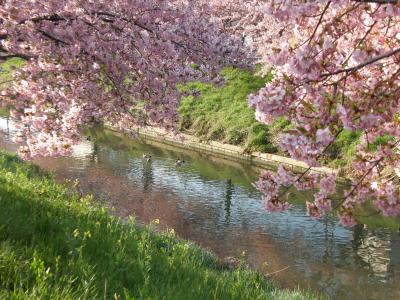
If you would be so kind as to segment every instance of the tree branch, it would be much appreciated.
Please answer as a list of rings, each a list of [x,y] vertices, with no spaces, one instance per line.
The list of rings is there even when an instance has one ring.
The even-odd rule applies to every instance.
[[[14,54],[4,54],[6,55],[0,54],[0,61],[2,61],[12,58],[20,58],[26,60],[30,60],[32,57],[22,54],[18,53]]]
[[[66,42],[56,37],[55,37],[47,32],[43,30],[39,29],[37,31],[41,33],[46,37],[54,41],[65,45],[69,45],[70,44]]]
[[[9,59],[10,58],[21,58],[27,60],[33,58],[25,54],[19,53],[9,53],[9,51],[0,45],[0,61]],[[0,39],[1,41],[1,37]]]
[[[328,1],[322,12],[317,24],[312,34],[308,40],[309,44],[311,42],[315,35],[319,27],[322,22],[324,16],[331,3],[331,1]]]
[[[324,77],[336,75],[341,73],[345,73],[350,74],[366,66],[376,62],[382,59],[387,58],[394,55],[398,53],[400,53],[400,48],[398,48],[378,56],[374,57],[370,59],[365,62],[353,67],[341,69],[334,72],[321,74],[322,77]]]
[[[354,2],[365,3],[369,3],[386,4],[392,4],[396,5],[398,2],[398,0],[353,0]]]
[[[357,48],[359,46],[364,42],[366,38],[372,30],[373,28],[377,23],[377,21],[375,21],[369,28],[361,39],[354,48],[352,52],[350,54],[345,60],[343,63],[344,64],[346,64],[353,54],[354,52]]]
[[[363,182],[366,177],[372,172],[374,168],[378,167],[378,165],[386,158],[383,156],[377,160],[373,163],[372,167],[367,170],[361,177],[357,184],[354,185],[350,192],[346,194],[342,201],[335,206],[334,209],[334,210],[339,208],[347,199],[355,193],[357,189]],[[393,146],[392,148],[396,148],[400,141],[397,141]]]
[[[53,15],[45,15],[36,17],[29,19],[25,19],[19,22],[18,24],[22,25],[29,21],[31,21],[34,23],[38,23],[42,21],[51,21],[55,22],[60,21],[65,21],[66,19],[56,14],[51,14]]]

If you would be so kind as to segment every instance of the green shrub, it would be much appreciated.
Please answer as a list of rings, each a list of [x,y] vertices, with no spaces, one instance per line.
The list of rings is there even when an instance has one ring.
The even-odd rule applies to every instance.
[[[327,147],[326,153],[324,157],[324,162],[334,167],[346,167],[352,160],[355,157],[357,149],[356,148],[357,144],[358,144],[361,133],[348,130],[343,130],[336,139],[334,143],[328,148]]]
[[[221,87],[217,87],[212,85],[199,82],[189,83],[180,87],[182,90],[188,92],[196,90],[201,93],[198,98],[191,96],[183,98],[179,109],[180,117],[180,125],[181,129],[188,130],[203,138],[247,147],[251,150],[263,151],[264,150],[276,152],[276,147],[272,145],[265,145],[271,142],[268,138],[268,127],[263,125],[260,128],[265,131],[264,134],[251,132],[251,128],[261,124],[255,120],[253,109],[249,108],[247,98],[250,93],[255,92],[265,85],[271,78],[270,74],[264,77],[255,75],[250,71],[230,68],[227,68],[221,73],[225,80],[225,84]]]
[[[246,147],[247,148],[252,149],[256,151],[262,152],[275,153],[278,151],[277,147],[273,145],[272,140],[272,139],[268,126],[258,123],[254,123],[250,129],[249,136],[247,140]]]

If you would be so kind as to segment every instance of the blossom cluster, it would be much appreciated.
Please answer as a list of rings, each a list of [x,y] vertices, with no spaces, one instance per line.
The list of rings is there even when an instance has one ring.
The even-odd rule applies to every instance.
[[[400,4],[396,1],[372,1],[326,0],[321,1],[275,0],[269,2],[268,13],[293,30],[293,36],[289,42],[283,42],[269,59],[274,63],[275,73],[274,80],[257,94],[250,97],[250,105],[255,108],[260,120],[269,122],[275,118],[283,116],[289,120],[294,127],[290,134],[283,134],[280,144],[291,157],[304,161],[310,166],[319,166],[319,160],[341,132],[348,130],[362,133],[356,157],[352,163],[352,184],[338,203],[338,207],[341,223],[347,227],[355,224],[355,209],[369,200],[386,216],[400,216],[400,196],[398,184],[394,183],[397,177],[393,170],[393,166],[399,165],[400,159],[397,142],[400,138],[399,121],[400,93]],[[314,196],[314,201],[307,203],[307,209],[310,215],[318,218],[332,210],[332,205],[329,195],[334,193],[334,177],[321,177],[318,186],[319,190]],[[387,137],[382,143],[382,137]]]
[[[177,111],[180,95],[176,85],[187,80],[212,80],[223,66],[247,66],[247,50],[240,38],[222,31],[222,22],[211,16],[211,7],[202,1],[170,0],[151,0],[141,1],[121,0],[115,1],[67,0],[63,1],[51,0],[26,1],[22,0],[0,0],[0,59],[11,57],[20,57],[26,60],[26,65],[15,73],[12,86],[0,95],[2,105],[13,109],[12,115],[19,120],[19,132],[17,140],[22,143],[19,154],[28,159],[34,156],[70,154],[73,144],[80,140],[80,128],[85,125],[101,122],[109,122],[124,130],[140,125],[151,124],[173,129],[178,118]]]
[[[292,131],[282,134],[280,139],[282,148],[293,158],[306,162],[311,167],[318,166],[322,157],[340,134],[347,130],[357,132],[362,135],[357,148],[357,154],[351,166],[351,185],[337,205],[342,224],[348,226],[355,225],[355,209],[367,201],[371,202],[384,216],[400,216],[400,194],[396,170],[400,163],[399,151],[397,142],[400,138],[399,116],[400,98],[400,2],[393,0],[360,1],[354,0],[268,0],[262,1],[214,0],[216,7],[229,3],[229,10],[219,10],[219,15],[225,15],[225,20],[231,20],[234,30],[250,41],[252,46],[256,48],[258,62],[267,67],[273,67],[274,79],[258,92],[249,97],[249,103],[256,111],[256,118],[267,125],[280,116],[289,120],[293,127]],[[298,185],[310,175],[319,184],[304,184],[309,188],[319,188],[312,201],[306,204],[309,214],[314,217],[320,217],[333,209],[326,184],[331,185],[332,178],[317,178],[308,172],[296,176],[293,184]],[[277,207],[285,207],[285,200],[279,193],[279,187],[288,184],[279,174],[275,176],[262,174],[257,185],[268,201],[274,204],[273,211]]]

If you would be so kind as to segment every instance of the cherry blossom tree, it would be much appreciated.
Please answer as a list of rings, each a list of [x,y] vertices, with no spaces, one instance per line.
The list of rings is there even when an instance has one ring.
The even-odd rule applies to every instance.
[[[292,130],[281,135],[281,147],[293,158],[306,162],[311,168],[298,176],[280,166],[277,175],[264,171],[256,185],[263,194],[267,209],[273,211],[286,209],[289,205],[286,200],[288,186],[294,185],[298,189],[317,189],[313,201],[307,202],[307,210],[312,217],[319,218],[334,209],[338,209],[341,223],[349,227],[356,223],[354,216],[356,207],[371,201],[384,216],[400,216],[400,198],[398,180],[400,173],[400,155],[398,147],[400,136],[400,5],[397,0],[322,0],[318,1],[290,0],[273,0],[269,1],[247,1],[247,7],[257,7],[257,17],[235,25],[241,26],[241,34],[250,37],[262,60],[274,68],[274,78],[267,86],[249,98],[249,103],[256,111],[258,121],[269,124],[278,117],[285,117],[294,126]],[[347,174],[351,179],[351,186],[340,199],[332,199],[336,188],[335,175],[320,176],[312,172],[312,167],[320,166],[320,160],[335,140],[345,129],[363,134],[357,147],[357,154],[351,166],[352,174]],[[272,28],[274,43],[265,44],[262,35],[271,36],[268,27]],[[240,6],[240,2],[232,0],[234,11],[246,10],[246,6]],[[226,18],[233,18],[237,13],[229,13]],[[251,15],[249,10],[244,15]],[[222,2],[216,0],[217,6]]]
[[[356,207],[370,201],[385,216],[400,216],[400,196],[397,176],[400,172],[399,142],[400,66],[400,5],[397,0],[197,0],[135,0],[101,1],[83,0],[0,0],[0,56],[4,58],[18,56],[27,60],[26,66],[14,74],[15,80],[10,89],[2,92],[2,103],[14,107],[13,115],[21,120],[19,140],[24,143],[21,153],[26,156],[69,154],[72,144],[79,140],[79,126],[98,121],[109,121],[123,129],[147,122],[168,127],[173,126],[180,95],[175,84],[186,80],[211,79],[224,65],[240,65],[249,57],[269,68],[273,67],[274,79],[249,99],[259,121],[268,124],[278,117],[284,117],[291,122],[294,129],[281,135],[281,147],[292,157],[307,163],[310,168],[298,176],[280,166],[276,175],[264,170],[255,186],[263,193],[267,210],[278,211],[288,209],[287,190],[294,185],[298,190],[317,189],[314,199],[306,204],[311,217],[317,218],[338,209],[342,225],[355,225],[354,215]],[[335,175],[321,176],[312,171],[344,130],[362,133],[352,165],[351,186],[340,199],[332,199],[336,188]],[[253,47],[255,51],[249,51],[243,44]]]
[[[25,158],[47,155],[68,155],[71,151],[71,146],[79,140],[79,130],[83,125],[101,121],[109,122],[125,130],[137,125],[150,124],[172,128],[177,118],[177,110],[180,94],[176,87],[177,83],[192,80],[209,80],[217,76],[220,69],[225,65],[245,66],[248,52],[240,39],[221,31],[222,23],[218,18],[213,17],[209,5],[200,1],[180,0],[120,0],[116,1],[96,0],[0,0],[0,61],[12,57],[19,57],[26,60],[25,66],[14,73],[14,79],[11,87],[1,93],[1,104],[12,108],[12,117],[19,119],[19,131],[16,140],[21,143],[20,154]]]

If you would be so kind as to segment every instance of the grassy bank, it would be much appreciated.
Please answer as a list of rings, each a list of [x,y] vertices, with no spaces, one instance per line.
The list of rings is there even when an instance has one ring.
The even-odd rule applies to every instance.
[[[197,90],[201,95],[197,98],[190,96],[183,99],[179,111],[181,119],[180,124],[182,129],[206,140],[214,140],[241,146],[250,151],[256,151],[286,155],[279,150],[279,143],[278,134],[290,128],[290,124],[285,119],[279,119],[269,126],[260,123],[255,119],[254,110],[249,108],[247,100],[249,94],[256,92],[271,80],[271,75],[260,77],[249,71],[229,68],[221,72],[226,81],[222,87],[218,87],[208,84],[198,82],[189,84],[184,88],[188,90]],[[352,161],[356,152],[356,147],[360,134],[348,131],[344,131],[329,149],[323,159],[324,165],[336,168],[345,167]]]
[[[0,89],[10,83],[12,79],[12,70],[20,68],[24,65],[24,61],[22,59],[16,58],[11,58],[0,64]]]
[[[250,93],[255,92],[264,86],[271,78],[271,74],[263,77],[254,75],[251,71],[228,68],[222,71],[222,74],[225,79],[225,84],[220,87],[199,82],[191,83],[185,86],[185,90],[195,90],[201,93],[197,99],[191,96],[183,98],[180,107],[179,112],[181,120],[180,123],[181,128],[207,140],[214,140],[236,145],[240,145],[246,148],[250,151],[257,151],[275,153],[278,151],[274,138],[278,132],[287,127],[288,123],[283,120],[279,120],[271,126],[267,126],[256,121],[254,115],[254,110],[248,107],[247,97]]]
[[[133,220],[123,223],[118,218],[109,216],[104,208],[95,205],[89,196],[82,198],[67,188],[57,184],[48,176],[35,167],[21,161],[15,156],[0,152],[0,299],[255,299],[311,299],[311,296],[300,293],[279,290],[273,284],[266,282],[261,274],[242,269],[225,270],[212,255],[200,249],[187,241],[175,239],[173,233],[157,234],[151,229],[154,224],[144,228],[136,226]]]

